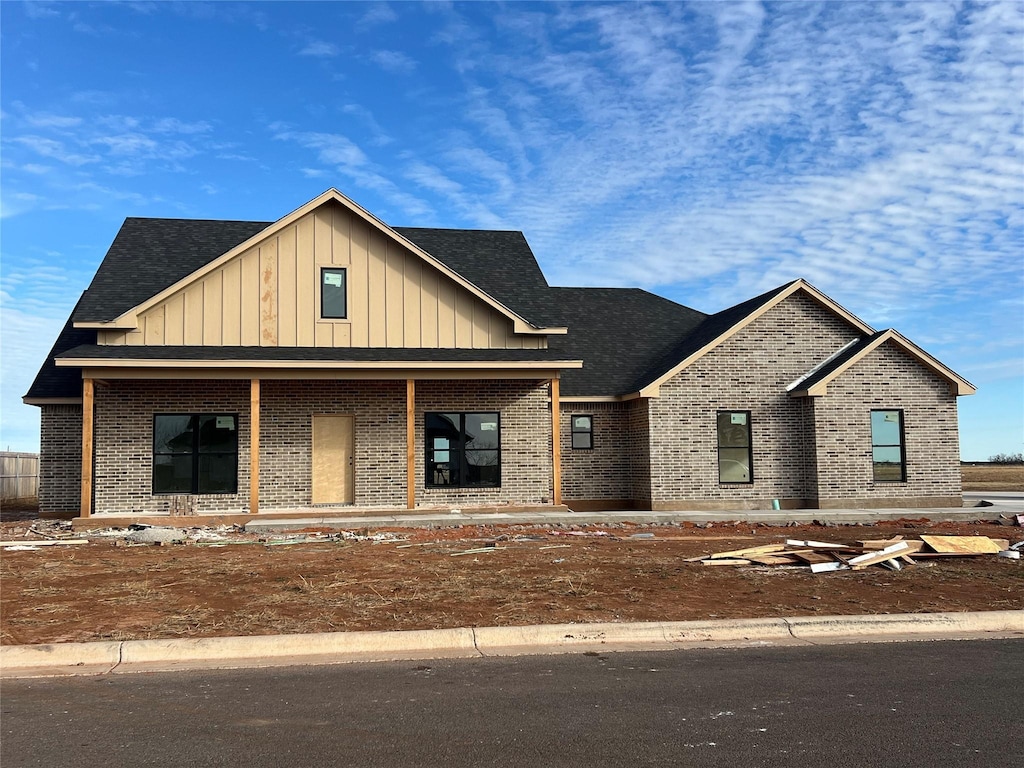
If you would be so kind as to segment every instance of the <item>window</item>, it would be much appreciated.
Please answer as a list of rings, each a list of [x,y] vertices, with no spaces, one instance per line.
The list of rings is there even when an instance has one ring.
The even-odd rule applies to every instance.
[[[906,480],[906,470],[904,446],[903,412],[899,410],[871,410],[871,434],[872,444],[873,478],[875,482],[901,482]]]
[[[717,431],[719,478],[719,483],[752,483],[752,461],[750,419],[750,411],[719,411],[717,415]]]
[[[485,413],[425,413],[426,469],[425,486],[430,487],[500,487],[500,425],[498,412]]]
[[[590,415],[573,415],[571,418],[571,445],[573,449],[593,449],[593,417]]]
[[[159,414],[154,416],[153,439],[153,464],[152,493],[157,494],[232,494],[237,492],[237,461],[238,455],[237,416],[232,414]]]
[[[346,270],[342,268],[321,268],[321,318],[328,319],[345,319],[347,315],[347,299]]]

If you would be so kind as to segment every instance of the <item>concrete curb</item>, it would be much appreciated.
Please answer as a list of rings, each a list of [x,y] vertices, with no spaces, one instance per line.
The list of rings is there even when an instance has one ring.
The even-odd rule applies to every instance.
[[[286,635],[7,646],[0,647],[0,678],[33,677],[195,669],[279,666],[352,662],[584,652],[590,650],[651,650],[705,647],[730,647],[910,640],[1024,636],[1024,610],[983,612],[780,618],[710,621],[580,624]]]

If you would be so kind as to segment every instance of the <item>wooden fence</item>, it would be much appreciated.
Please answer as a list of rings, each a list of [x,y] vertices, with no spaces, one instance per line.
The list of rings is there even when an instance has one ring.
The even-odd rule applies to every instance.
[[[0,452],[0,500],[7,501],[33,498],[38,495],[39,463],[39,455],[35,453],[9,452]]]

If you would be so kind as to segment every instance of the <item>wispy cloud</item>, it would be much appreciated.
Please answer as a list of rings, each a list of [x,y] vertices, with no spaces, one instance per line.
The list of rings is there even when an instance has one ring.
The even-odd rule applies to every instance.
[[[321,58],[329,58],[337,56],[339,52],[338,47],[331,43],[320,40],[315,40],[307,43],[299,52],[299,56],[305,56]]]
[[[357,23],[357,28],[363,29],[393,22],[397,20],[398,16],[388,3],[384,2],[375,2],[370,5],[368,9],[361,17]]]
[[[392,50],[377,50],[371,56],[372,60],[379,66],[386,71],[396,74],[408,75],[414,72],[417,66],[417,62],[407,55],[401,52]]]

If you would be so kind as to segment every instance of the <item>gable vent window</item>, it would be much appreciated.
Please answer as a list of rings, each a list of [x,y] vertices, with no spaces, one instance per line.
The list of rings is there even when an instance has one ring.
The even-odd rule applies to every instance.
[[[719,411],[717,415],[717,431],[719,483],[753,483],[750,411]]]
[[[238,443],[237,416],[233,414],[156,414],[153,423],[153,463],[152,494],[233,494],[237,492]]]
[[[593,417],[590,415],[573,415],[571,418],[571,444],[573,449],[593,449]]]
[[[347,289],[346,270],[342,268],[321,268],[321,317],[325,319],[347,319]]]
[[[906,480],[906,468],[904,442],[903,411],[899,410],[871,410],[871,421],[873,479],[877,482],[902,482]]]

